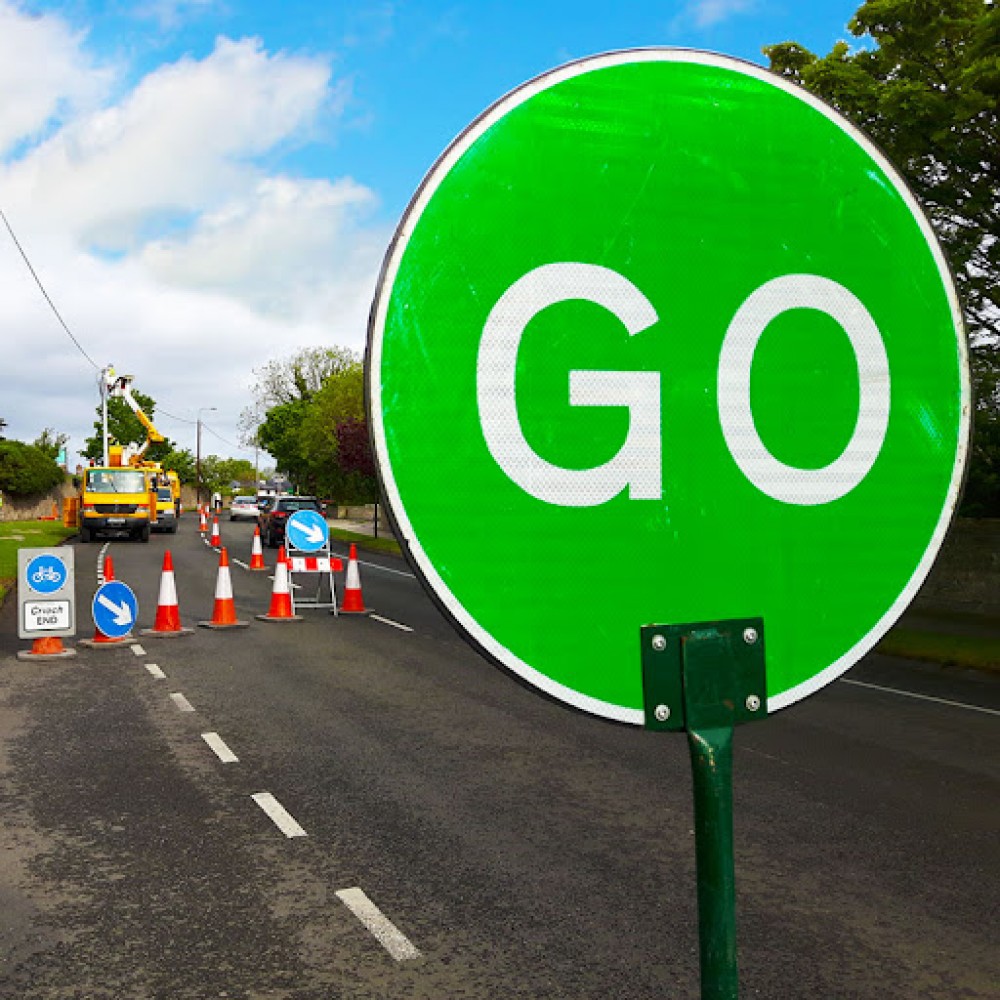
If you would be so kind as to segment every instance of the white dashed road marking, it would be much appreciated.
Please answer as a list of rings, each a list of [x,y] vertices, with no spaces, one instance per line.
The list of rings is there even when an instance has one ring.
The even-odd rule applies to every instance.
[[[140,644],[136,643],[130,647],[134,655],[138,657],[145,656],[146,652]]]
[[[399,961],[417,958],[422,954],[382,913],[360,888],[354,887],[336,892],[337,897],[345,904],[385,948],[393,958]]]
[[[148,663],[144,665],[146,669],[155,679],[162,680],[166,678],[166,674],[162,670],[156,663]]]
[[[174,702],[179,711],[186,712],[195,712],[194,708],[188,700],[183,694],[178,692],[170,695],[171,700]]]
[[[884,686],[848,679],[842,679],[842,683],[916,699],[996,716],[1000,716],[1000,710],[955,701]]]
[[[284,834],[289,838],[307,836],[306,832],[278,801],[271,793],[267,792],[253,794],[252,798]]]
[[[404,624],[389,619],[376,614],[370,614],[369,617],[375,620],[391,626],[403,631],[409,632],[413,632],[413,628]]]
[[[217,733],[213,732],[210,732],[201,734],[204,740],[213,751],[222,763],[231,763],[238,762],[239,758],[235,755]]]

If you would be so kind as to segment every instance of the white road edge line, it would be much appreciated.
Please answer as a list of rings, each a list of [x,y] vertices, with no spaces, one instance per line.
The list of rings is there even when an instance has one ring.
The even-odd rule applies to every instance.
[[[420,958],[421,953],[382,913],[360,888],[354,887],[348,889],[337,891],[336,895],[354,914],[396,961]]]
[[[249,570],[249,565],[237,559],[233,559],[232,562],[237,565],[246,570]]]
[[[178,692],[170,694],[170,698],[175,704],[179,711],[184,712],[195,712],[194,708],[183,693]]]
[[[403,576],[412,579],[416,579],[416,576],[412,573],[395,569],[359,559],[357,561],[359,566],[364,566],[387,573]],[[336,558],[340,558],[346,565],[349,557],[347,553],[343,554],[333,553]]]
[[[140,644],[136,643],[130,647],[134,655],[138,657],[145,656],[146,652]]]
[[[239,761],[239,759],[216,732],[201,733],[203,739],[213,751],[222,763],[234,763]]]
[[[162,670],[156,663],[145,663],[145,668],[155,679],[162,680],[166,678],[166,674]]]
[[[373,613],[369,615],[370,618],[407,632],[414,632],[413,628],[404,624],[392,620]]]
[[[260,792],[251,796],[256,803],[285,835],[288,838],[307,836],[306,832],[270,792]]]
[[[983,707],[908,691],[859,681],[841,678],[842,682],[846,684],[912,698],[986,714],[1000,716],[1000,710]]]

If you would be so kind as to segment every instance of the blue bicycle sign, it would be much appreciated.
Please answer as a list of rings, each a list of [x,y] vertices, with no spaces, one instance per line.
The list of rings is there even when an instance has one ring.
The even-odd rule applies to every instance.
[[[26,572],[26,581],[31,589],[42,594],[51,594],[61,589],[66,583],[68,576],[68,571],[63,561],[54,556],[46,554],[35,557],[28,565]]]

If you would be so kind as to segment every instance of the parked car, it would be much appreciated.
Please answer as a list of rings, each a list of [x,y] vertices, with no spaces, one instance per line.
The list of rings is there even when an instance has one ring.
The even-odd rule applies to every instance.
[[[231,501],[229,511],[229,517],[230,521],[242,519],[253,520],[257,520],[260,510],[255,497],[251,496],[234,496]]]
[[[314,496],[301,496],[286,495],[272,498],[266,507],[260,511],[258,521],[263,544],[274,549],[285,542],[285,525],[288,517],[300,510],[313,510],[323,515],[325,510],[320,500]]]

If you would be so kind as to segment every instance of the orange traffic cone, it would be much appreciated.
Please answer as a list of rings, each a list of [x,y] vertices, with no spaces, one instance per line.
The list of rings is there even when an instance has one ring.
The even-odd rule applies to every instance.
[[[47,636],[34,639],[30,651],[18,651],[17,658],[23,660],[30,660],[35,659],[44,660],[62,659],[77,656],[77,650],[64,647],[61,637],[55,636]]]
[[[292,602],[287,560],[284,546],[280,546],[279,552],[275,570],[270,608],[267,614],[257,614],[257,619],[264,621],[301,621],[303,616],[295,614]]]
[[[217,514],[212,517],[212,529],[210,539],[210,545],[214,548],[218,549],[221,548],[221,539]]]
[[[126,645],[136,642],[135,638],[129,633],[120,637],[110,637],[103,634],[95,624],[95,633],[93,638],[89,640],[80,640],[79,644],[92,648],[120,645]],[[103,574],[103,583],[114,581],[113,559],[110,554],[105,556]]]
[[[262,548],[259,525],[254,531],[251,554],[251,559],[248,568],[251,571],[266,571],[267,567],[264,562]]]
[[[227,550],[223,546],[220,550],[220,558],[212,620],[206,621],[199,621],[199,626],[216,629],[239,627],[246,627],[249,622],[237,620],[230,575],[228,555]]]
[[[339,611],[346,613],[364,613],[369,609],[365,608],[363,598],[357,561],[356,546],[353,542],[350,546],[343,600]]]
[[[170,550],[166,550],[164,554],[157,608],[153,628],[139,630],[142,636],[152,636],[173,637],[192,633],[194,629],[181,627],[174,574],[174,569]]]
[[[207,519],[204,507],[199,505],[199,531],[203,536],[207,531]]]

